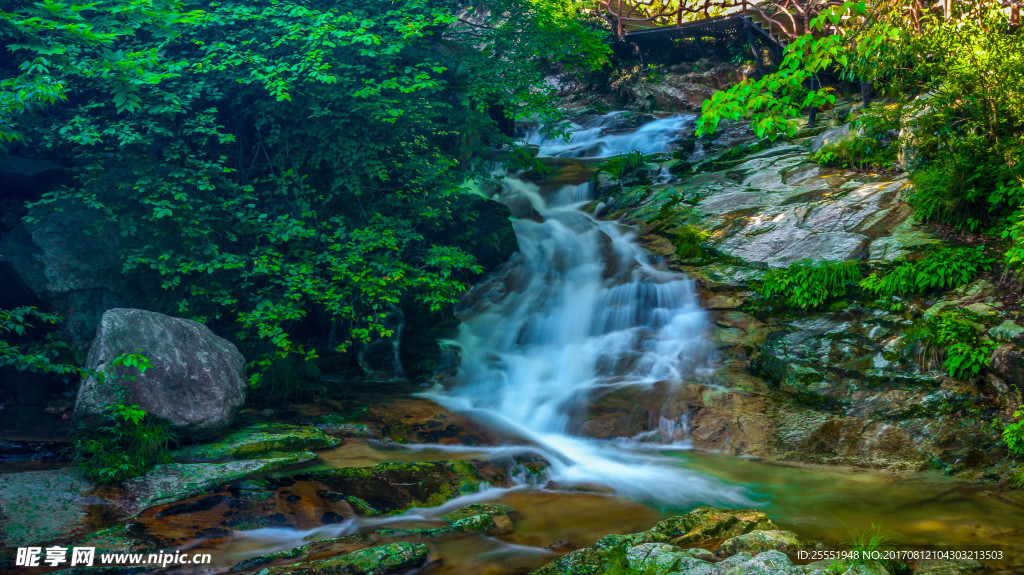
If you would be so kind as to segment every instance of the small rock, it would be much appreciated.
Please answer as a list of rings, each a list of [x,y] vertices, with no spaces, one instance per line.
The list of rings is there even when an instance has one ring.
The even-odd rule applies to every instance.
[[[849,124],[843,124],[843,125],[828,129],[817,136],[812,142],[811,149],[814,152],[821,150],[823,146],[850,139],[852,135]]]
[[[984,302],[969,303],[965,308],[967,310],[985,318],[993,318],[998,316],[999,312],[997,308],[999,304],[996,304]]]
[[[804,575],[804,571],[800,568],[793,565],[792,561],[783,552],[773,550],[760,553],[752,558],[729,565],[725,564],[736,557],[744,558],[751,557],[746,553],[740,553],[720,563],[714,575]]]
[[[672,537],[674,543],[692,543],[716,539],[725,539],[756,530],[772,530],[777,528],[764,513],[753,509],[729,510],[701,506],[685,515],[664,520],[659,523],[651,530]]]
[[[1024,334],[1024,327],[1019,326],[1013,319],[1006,319],[999,325],[990,329],[988,332],[990,336],[999,341],[1012,342],[1020,340]]]
[[[265,409],[260,412],[262,417],[272,417],[274,414],[274,410],[272,409]]]
[[[705,308],[710,310],[729,309],[734,309],[742,306],[743,302],[740,298],[726,295],[716,295],[709,298],[705,303]]]
[[[759,530],[728,539],[716,550],[716,554],[721,557],[733,555],[738,552],[742,551],[755,554],[770,550],[775,550],[790,554],[805,547],[796,535],[790,531],[776,530]]]
[[[385,575],[405,573],[424,564],[429,554],[428,548],[422,543],[399,542],[360,550],[347,554],[326,559],[276,567],[266,570],[270,574],[315,575],[326,573],[343,573],[353,575]]]

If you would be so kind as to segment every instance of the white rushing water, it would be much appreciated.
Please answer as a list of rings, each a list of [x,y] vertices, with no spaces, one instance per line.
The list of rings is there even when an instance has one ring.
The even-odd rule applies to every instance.
[[[684,385],[688,381],[707,379],[713,370],[713,355],[707,339],[708,318],[697,302],[693,282],[683,275],[656,268],[628,229],[614,222],[599,221],[578,209],[589,198],[590,185],[568,186],[545,194],[537,185],[510,176],[503,181],[499,198],[522,212],[523,202],[529,202],[531,218],[513,222],[521,250],[500,274],[470,291],[457,344],[461,349],[461,364],[454,386],[425,394],[450,409],[463,412],[513,437],[540,453],[551,463],[550,476],[558,485],[571,484],[610,489],[629,498],[666,504],[743,502],[739,492],[682,468],[631,440],[597,440],[579,435],[579,425],[589,402],[600,394],[622,386]],[[540,139],[540,157],[565,156],[579,157],[580,150],[592,150],[594,154],[620,153],[627,148],[665,151],[689,117],[659,118],[637,129],[603,134],[615,116],[610,114],[578,128],[569,143]],[[685,428],[685,421],[665,420],[660,424],[672,433]]]
[[[548,135],[542,126],[538,125],[525,129],[521,135],[523,142],[540,147],[542,157],[589,158],[607,158],[636,151],[646,154],[670,152],[672,142],[695,124],[696,115],[673,115],[662,118],[619,111],[569,123],[569,137],[568,141],[557,135]]]

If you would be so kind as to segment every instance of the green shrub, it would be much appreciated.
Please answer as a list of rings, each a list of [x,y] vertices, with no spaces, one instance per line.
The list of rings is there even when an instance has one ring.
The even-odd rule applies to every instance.
[[[849,565],[860,565],[869,566],[873,564],[881,565],[889,573],[894,574],[909,572],[906,565],[896,559],[870,559],[875,555],[892,545],[894,541],[891,537],[882,533],[880,527],[872,524],[871,528],[855,534],[847,543],[850,550],[855,553],[856,557],[848,562]]]
[[[896,161],[895,148],[876,138],[859,136],[824,145],[820,150],[812,155],[812,159],[822,166],[837,167],[845,167],[861,169],[892,169]]]
[[[770,298],[777,296],[784,296],[787,305],[805,310],[817,308],[832,299],[845,296],[850,286],[863,278],[857,261],[838,262],[826,260],[815,262],[811,260],[801,260],[787,267],[769,271],[764,277],[760,292],[763,297]]]
[[[108,407],[107,424],[93,430],[79,432],[74,439],[75,459],[84,476],[97,483],[114,483],[144,474],[157,464],[170,462],[167,451],[176,438],[167,425],[158,421],[137,406],[118,403]]]
[[[645,156],[643,152],[638,150],[634,150],[623,156],[615,157],[600,165],[598,169],[616,177],[618,182],[621,184],[633,177],[638,177],[645,165]]]
[[[1019,181],[1019,174],[1005,165],[994,163],[992,153],[972,135],[962,135],[949,144],[935,149],[923,158],[922,167],[914,171],[910,179],[915,188],[908,200],[917,218],[925,222],[946,223],[972,232],[1005,229],[1015,212],[1024,202],[1024,190]],[[928,151],[927,138],[921,145]]]
[[[964,310],[943,311],[928,319],[909,334],[911,339],[920,343],[922,362],[930,366],[940,363],[950,377],[965,380],[977,375],[988,366],[990,356],[995,347],[991,341],[982,341],[983,327],[977,323],[975,315]]]
[[[948,248],[934,253],[915,263],[904,260],[897,262],[895,267],[885,275],[881,276],[874,272],[859,283],[860,287],[879,296],[906,295],[934,290],[951,289],[972,282],[981,272],[990,270],[994,259],[986,257],[982,245],[974,248]]]
[[[1017,456],[1024,456],[1024,407],[1020,407],[1014,412],[1013,417],[1018,418],[1019,420],[1006,426],[1002,433],[1002,437],[1003,441],[1007,446],[1010,452]]]
[[[672,236],[670,240],[675,248],[675,255],[682,259],[696,259],[704,257],[705,253],[702,243],[708,239],[708,233],[692,225],[684,225],[672,230]]]
[[[167,452],[171,444],[175,442],[175,436],[166,423],[159,421],[138,406],[125,404],[123,380],[134,380],[133,370],[143,374],[151,366],[147,358],[138,354],[123,354],[112,361],[108,371],[96,375],[104,386],[116,386],[117,402],[108,406],[104,424],[94,429],[88,429],[77,432],[73,438],[74,459],[85,477],[97,483],[114,483],[144,474],[157,464],[171,462]]]

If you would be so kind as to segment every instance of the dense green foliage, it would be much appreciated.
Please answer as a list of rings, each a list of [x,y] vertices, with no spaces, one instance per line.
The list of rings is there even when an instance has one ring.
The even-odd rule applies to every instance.
[[[948,18],[939,10],[921,10],[910,0],[875,0],[864,2],[847,2],[821,11],[812,21],[812,30],[787,46],[781,69],[756,81],[748,81],[717,94],[705,103],[698,129],[703,133],[713,131],[721,119],[749,118],[758,135],[773,138],[781,134],[794,134],[802,121],[801,113],[811,106],[828,106],[833,100],[827,89],[807,90],[811,80],[830,70],[845,80],[870,82],[887,100],[852,121],[861,136],[826,148],[816,156],[822,164],[861,167],[889,167],[898,147],[902,166],[912,171],[915,190],[911,198],[917,217],[925,221],[946,223],[972,231],[988,231],[1014,240],[1005,260],[1018,269],[1024,264],[1024,210],[1024,102],[1024,37],[1009,21],[1009,12],[995,2],[955,3]]]
[[[22,371],[58,374],[82,374],[81,368],[77,367],[73,352],[65,341],[55,332],[38,333],[45,324],[51,326],[59,324],[59,318],[52,314],[42,312],[34,307],[25,306],[12,309],[0,309],[0,370],[7,367]],[[41,322],[41,326],[31,322]]]
[[[765,274],[760,291],[761,295],[766,298],[781,296],[787,305],[805,310],[817,308],[832,299],[845,296],[849,288],[863,277],[857,261],[838,262],[826,260],[817,262],[810,260],[802,260],[783,268],[773,269]]]
[[[866,290],[880,296],[902,296],[936,290],[952,289],[966,284],[976,279],[981,272],[989,270],[994,260],[985,256],[983,246],[972,248],[947,248],[933,253],[916,262],[898,260],[889,272],[881,276],[874,272],[862,280],[859,285]]]
[[[887,143],[875,137],[867,136],[859,136],[824,145],[820,150],[812,155],[812,159],[822,166],[831,167],[844,167],[860,169],[890,169],[896,160],[894,149]]]
[[[121,231],[124,272],[160,296],[155,309],[192,317],[234,334],[254,363],[253,383],[272,362],[289,357],[313,359],[326,350],[349,352],[353,345],[392,335],[385,317],[403,305],[434,311],[449,308],[480,268],[467,242],[457,245],[450,230],[465,230],[478,216],[473,197],[460,183],[485,173],[476,158],[483,147],[508,144],[495,120],[516,115],[549,115],[549,89],[539,87],[549,66],[599,66],[607,49],[600,34],[579,18],[570,0],[500,0],[487,4],[489,11],[457,15],[455,3],[433,0],[324,2],[314,0],[195,2],[169,1],[62,3],[48,1],[0,11],[0,30],[15,58],[0,69],[0,136],[12,146],[27,145],[60,156],[77,166],[77,185],[47,194],[32,212],[77,201],[93,207]],[[305,333],[331,334],[314,340]]]
[[[158,420],[136,405],[125,404],[124,380],[135,380],[134,372],[143,373],[151,366],[147,358],[138,354],[123,354],[112,361],[107,372],[94,375],[101,378],[101,385],[112,387],[117,401],[108,406],[104,424],[93,429],[77,430],[73,439],[74,458],[85,477],[97,483],[115,483],[147,473],[154,465],[171,462],[167,450],[176,437],[166,424]]]

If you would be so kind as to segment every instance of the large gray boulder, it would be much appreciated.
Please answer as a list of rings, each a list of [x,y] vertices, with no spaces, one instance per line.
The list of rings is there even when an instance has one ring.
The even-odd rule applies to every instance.
[[[87,378],[80,387],[74,413],[76,424],[89,427],[101,424],[106,407],[118,400],[119,385],[124,388],[124,403],[137,405],[148,412],[171,423],[180,436],[196,438],[209,435],[226,426],[243,403],[247,389],[244,358],[233,344],[215,334],[200,323],[143,310],[118,308],[106,311],[103,315],[88,355],[87,368],[109,374],[103,384],[94,377]],[[134,368],[111,368],[112,361],[124,353],[141,353],[153,365],[140,376]],[[134,380],[117,375],[135,375]]]
[[[20,223],[0,240],[0,284],[28,293],[33,301],[17,303],[40,303],[51,308],[64,318],[64,331],[72,345],[84,351],[88,348],[103,312],[109,308],[130,306],[133,291],[122,276],[120,254],[121,237],[116,227],[105,220],[99,211],[77,202],[63,200],[54,205],[36,207],[28,214],[33,217],[32,223]]]

